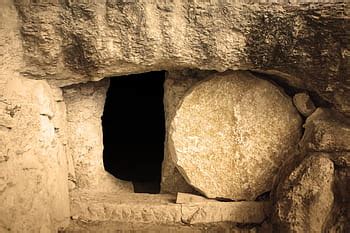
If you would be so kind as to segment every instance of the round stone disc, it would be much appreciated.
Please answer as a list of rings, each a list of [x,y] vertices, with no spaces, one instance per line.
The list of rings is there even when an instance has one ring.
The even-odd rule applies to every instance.
[[[232,72],[212,76],[196,85],[188,91],[177,109],[169,131],[169,141],[172,158],[177,167],[188,183],[209,198],[227,198],[237,200],[253,200],[259,195],[270,190],[272,186],[273,179],[282,163],[291,156],[301,136],[301,118],[292,103],[291,98],[275,85],[265,80],[260,79],[247,72]]]

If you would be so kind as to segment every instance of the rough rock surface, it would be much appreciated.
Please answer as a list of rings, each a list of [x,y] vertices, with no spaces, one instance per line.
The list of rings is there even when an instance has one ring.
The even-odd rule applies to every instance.
[[[212,224],[226,222],[231,222],[247,224],[252,223],[261,223],[271,212],[271,206],[270,202],[224,202],[214,201],[195,203],[175,204],[176,197],[173,195],[162,194],[158,195],[144,194],[132,194],[121,196],[111,193],[95,193],[94,197],[90,193],[72,192],[72,219],[74,220],[69,228],[74,228],[87,223],[85,229],[98,225],[104,225],[106,229],[114,227],[118,229],[117,224],[141,224],[166,225],[173,226],[186,224],[190,225],[211,223]]]
[[[298,93],[293,96],[293,102],[295,106],[302,115],[306,117],[310,116],[316,109],[316,108],[310,97],[307,93]]]
[[[50,82],[60,86],[91,80],[97,80],[107,76],[158,70],[164,70],[188,68],[198,68],[202,70],[254,69],[270,73],[276,73],[295,85],[314,91],[337,107],[342,112],[350,114],[349,68],[350,50],[349,46],[350,32],[349,3],[307,3],[300,1],[290,4],[283,0],[272,1],[276,4],[255,4],[236,1],[120,1],[111,0],[95,1],[32,1],[14,0],[19,15],[26,65],[21,72],[29,77],[37,79],[46,79]]]
[[[342,115],[331,109],[319,108],[309,117],[308,117],[304,126],[305,130],[304,135],[300,143],[303,153],[322,153],[322,155],[327,157],[335,163],[335,171],[334,186],[333,190],[334,194],[334,207],[327,223],[323,223],[325,233],[326,232],[350,232],[350,189],[349,191],[350,183],[350,120]]]
[[[308,117],[304,126],[305,130],[303,137],[300,143],[303,150],[311,152],[315,151],[316,152],[350,152],[350,119],[345,117],[338,113],[330,109],[323,108],[319,108],[309,117]]]
[[[54,95],[46,81],[40,81],[28,80],[24,78],[12,76],[10,80],[5,84],[0,96],[0,224],[0,232],[55,232],[60,227],[66,226],[69,221],[69,207],[67,165],[65,150],[66,139],[64,135],[65,127],[65,116],[61,114],[65,107],[63,103],[55,101]]]
[[[106,94],[109,84],[108,80],[101,80],[103,81],[78,85],[74,85],[64,88],[64,100],[67,106],[67,134],[69,135],[68,142],[68,154],[71,158],[74,173],[70,172],[69,177],[74,185],[70,188],[85,189],[96,192],[102,191],[106,192],[110,191],[115,193],[128,191],[133,193],[132,183],[116,179],[104,170],[103,161],[103,143],[101,117],[103,113],[104,105]]]
[[[180,102],[184,96],[187,90],[191,88],[195,84],[209,75],[214,72],[205,71],[191,70],[183,70],[179,71],[168,71],[166,77],[164,85],[164,103],[166,123],[166,129],[170,129],[170,125],[175,115],[177,107]],[[170,193],[175,194],[178,192],[195,193],[196,191],[189,185],[187,183],[177,169],[174,163],[171,159],[173,151],[169,150],[169,146],[168,135],[169,131],[167,130],[166,133],[166,139],[165,144],[164,159],[162,165],[162,172],[161,191],[164,193]]]
[[[136,223],[112,222],[98,222],[90,223],[80,222],[73,220],[74,225],[73,225],[68,229],[61,232],[64,233],[92,233],[101,232],[101,229],[103,229],[104,233],[114,233],[116,232],[139,233],[139,232],[146,233],[201,233],[205,232],[212,233],[220,233],[224,232],[235,233],[270,233],[270,230],[259,226],[249,226],[247,227],[236,224],[222,222],[218,223],[206,224],[186,225],[182,223],[170,225],[164,224],[163,225],[150,223],[148,224],[144,223],[140,224]]]
[[[334,198],[332,189],[334,180],[334,166],[331,160],[324,155],[320,154],[314,154],[306,159],[282,182],[280,184],[277,190],[277,202],[275,205],[274,215],[275,223],[274,230],[277,232],[324,232],[328,217],[332,210]]]
[[[72,135],[66,132],[65,104],[59,90],[51,86],[66,86],[76,83],[99,80],[107,76],[144,72],[153,70],[195,68],[204,70],[251,69],[276,75],[290,85],[313,91],[328,101],[339,111],[350,116],[349,68],[350,51],[349,46],[350,30],[349,3],[289,4],[241,4],[236,1],[150,1],[117,1],[113,0],[83,1],[52,1],[0,0],[0,13],[0,232],[57,232],[57,227],[66,225],[69,213],[69,205],[66,182],[65,151],[73,151],[77,156],[79,149],[65,148],[68,135],[76,142],[83,142],[84,151],[92,158],[99,153],[94,147],[101,149],[99,139],[95,141],[79,133]],[[334,125],[323,133],[321,127],[311,125],[309,129],[319,133],[309,135],[310,142],[305,150],[322,150],[332,152],[327,155],[340,167],[336,171],[336,207],[331,229],[349,231],[348,205],[349,195],[349,152],[347,132],[339,121],[332,123],[330,115],[326,125]],[[68,155],[71,184],[79,187],[89,183],[99,187],[97,182],[84,180],[84,175],[75,174],[74,159]],[[97,116],[85,123],[77,119],[76,123],[86,129],[92,127],[92,131],[98,135]],[[85,101],[78,101],[74,104],[82,103],[94,107],[93,94]],[[338,129],[345,133],[345,137],[339,137]],[[174,180],[180,178],[174,168]],[[100,91],[96,98],[102,103]],[[99,224],[92,232],[99,232]],[[171,171],[168,176],[172,187]],[[70,122],[70,130],[74,128],[74,123]],[[81,164],[89,166],[81,159]],[[76,98],[82,95],[79,90]],[[90,209],[85,208],[86,215]]]
[[[55,89],[50,88],[46,81],[38,81],[26,79],[18,73],[24,66],[22,44],[20,32],[20,23],[17,16],[17,12],[12,0],[2,0],[0,4],[0,115],[0,232],[57,232],[58,228],[67,226],[69,222],[69,202],[67,180],[67,170],[65,154],[65,117],[62,113],[65,107],[63,102],[58,101],[60,93]]]
[[[256,78],[248,72],[232,72],[230,73],[214,75],[196,85],[187,92],[177,110],[169,131],[169,141],[172,158],[177,167],[188,183],[210,198],[218,197],[236,199],[253,200],[259,195],[270,190],[272,186],[272,181],[279,167],[290,155],[299,140],[301,131],[301,119],[290,98],[270,82]]]

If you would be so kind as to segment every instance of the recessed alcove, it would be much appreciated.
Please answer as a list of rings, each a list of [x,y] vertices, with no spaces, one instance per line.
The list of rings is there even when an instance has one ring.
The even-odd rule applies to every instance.
[[[110,85],[108,90],[102,118],[103,136],[104,151],[103,152],[104,169],[117,178],[123,180],[133,182],[135,192],[146,193],[160,193],[161,168],[164,155],[165,125],[165,121],[163,99],[164,91],[163,87],[165,72],[161,71],[159,72],[153,72],[115,77],[110,78]]]

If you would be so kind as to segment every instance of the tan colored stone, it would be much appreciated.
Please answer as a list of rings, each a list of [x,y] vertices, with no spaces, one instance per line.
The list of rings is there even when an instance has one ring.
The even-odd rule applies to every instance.
[[[305,131],[302,139],[300,143],[303,150],[313,152],[350,152],[350,120],[338,113],[330,109],[322,108],[318,108],[310,117],[308,117],[304,125]]]
[[[54,100],[50,87],[46,81],[30,80],[13,74],[6,84],[0,100],[0,219],[0,232],[57,232],[59,227],[66,227],[69,222],[70,211],[67,178],[67,163],[65,149],[65,136],[56,130],[58,126],[63,132],[66,124],[64,116]],[[8,118],[9,122],[2,121]]]
[[[190,88],[202,79],[203,79],[213,72],[193,70],[182,70],[178,71],[168,71],[166,77],[164,84],[164,104],[166,123],[166,130],[170,127],[171,122],[175,115],[177,107],[183,97],[188,89]],[[175,194],[178,192],[193,193],[197,193],[184,179],[177,169],[174,163],[171,159],[173,151],[169,150],[168,135],[169,131],[167,130],[166,133],[166,138],[164,152],[164,159],[162,165],[162,169],[161,192],[166,193],[170,193]]]
[[[334,166],[331,160],[326,157],[326,155],[316,154],[304,160],[285,180],[280,183],[277,190],[274,220],[276,224],[276,232],[323,232],[327,219],[332,210],[334,197],[333,196]]]
[[[306,117],[310,116],[316,109],[316,108],[310,97],[307,93],[297,93],[293,98],[293,102],[295,106],[302,115]]]
[[[133,192],[132,183],[120,180],[114,177],[105,171],[103,164],[103,143],[101,117],[103,113],[105,99],[109,83],[107,79],[99,82],[92,82],[85,84],[75,85],[65,88],[63,94],[67,109],[67,134],[69,135],[68,146],[68,156],[72,156],[68,160],[74,168],[70,170],[69,177],[71,182],[69,187],[82,190],[85,189],[95,192],[102,191],[106,192],[110,191],[115,193],[118,192]]]
[[[349,75],[348,63],[350,52],[346,42],[350,39],[348,32],[350,28],[348,21],[349,5],[338,1],[328,4],[303,4],[307,1],[295,0],[292,7],[288,1],[282,0],[260,0],[261,4],[248,4],[244,1],[172,1],[128,0],[90,1],[86,4],[81,4],[82,1],[41,1],[37,3],[27,0],[17,0],[15,6],[19,16],[20,26],[14,30],[2,30],[1,34],[21,33],[22,43],[15,43],[7,39],[4,43],[11,43],[11,47],[16,48],[23,44],[26,64],[20,71],[35,79],[46,79],[58,86],[62,86],[94,80],[99,80],[107,76],[146,72],[154,70],[165,70],[189,68],[223,71],[228,70],[253,69],[277,75],[279,79],[300,87],[310,89],[329,101],[339,110],[350,115],[350,89],[347,82]],[[4,27],[15,18],[14,14],[7,14],[7,11],[0,11],[5,14]],[[316,52],[322,49],[322,55]],[[318,36],[326,31],[325,36]],[[11,60],[12,56],[5,56]]]
[[[271,212],[271,202],[221,202],[217,201],[191,204],[192,203],[176,204],[174,195],[160,194],[158,195],[129,193],[129,195],[116,195],[116,193],[96,193],[72,192],[72,215],[76,222],[111,225],[118,223],[131,224],[129,223],[140,224],[173,225],[186,223],[189,224],[198,224],[227,222],[236,223],[261,223]]]
[[[77,102],[67,101],[68,112],[59,87],[100,79],[110,76],[144,72],[154,70],[193,68],[222,71],[227,70],[250,69],[276,75],[277,79],[298,87],[309,89],[331,103],[338,110],[350,116],[350,91],[348,83],[349,71],[347,67],[350,55],[348,45],[350,26],[348,19],[349,5],[342,3],[318,4],[304,4],[295,0],[292,5],[282,0],[277,0],[278,4],[247,4],[236,2],[226,6],[219,1],[164,1],[155,3],[147,0],[133,1],[91,1],[87,4],[82,4],[77,1],[56,1],[0,0],[0,13],[0,232],[57,232],[57,228],[66,226],[69,214],[67,183],[66,150],[69,160],[69,179],[77,185],[71,189],[85,187],[108,188],[115,191],[121,187],[130,192],[130,184],[123,185],[102,171],[101,158],[101,131],[99,119],[103,102],[103,90],[97,91],[89,87],[83,87],[75,93]],[[349,137],[347,127],[337,118],[332,121],[330,117],[325,126],[317,123],[305,150],[338,152],[336,159],[334,153],[329,155],[338,165],[348,166]],[[117,219],[129,219],[139,223],[139,218],[163,222],[177,218],[178,208],[169,207],[167,202],[155,216],[152,208],[133,214],[126,203],[116,211]],[[167,160],[164,165],[165,171],[170,168],[163,184],[172,191],[177,190],[176,186],[191,190],[171,161]],[[115,207],[100,208],[103,200],[98,199],[91,210],[86,203],[84,212],[102,214],[94,218],[83,218],[80,222],[85,233],[84,224],[94,225],[94,232],[100,232],[99,225],[90,220],[97,220]],[[338,176],[341,181],[337,189],[348,194],[349,180],[348,167]],[[126,222],[112,221],[106,217],[111,232]],[[178,229],[162,225],[161,232]],[[342,204],[347,204],[348,195],[341,194]],[[77,163],[88,169],[75,171]],[[142,201],[151,202],[158,198],[153,196]],[[186,232],[192,232],[192,228],[186,225]],[[114,196],[113,202],[119,199],[118,192]],[[202,213],[199,206],[193,213]],[[197,214],[193,219],[204,221]],[[348,227],[338,229],[349,232]],[[182,219],[177,223],[183,227]],[[48,86],[46,81],[57,87]],[[222,211],[215,207],[212,211]],[[202,228],[196,232],[207,231]],[[344,222],[342,215],[339,222]],[[83,135],[87,132],[93,136]],[[68,128],[66,118],[68,113]]]
[[[287,159],[299,140],[301,127],[301,120],[289,97],[268,81],[261,80],[246,72],[233,72],[213,76],[197,85],[188,92],[179,106],[170,128],[169,138],[174,162],[188,183],[210,198],[220,197],[224,198],[253,200],[259,195],[271,189],[273,179],[282,163]]]

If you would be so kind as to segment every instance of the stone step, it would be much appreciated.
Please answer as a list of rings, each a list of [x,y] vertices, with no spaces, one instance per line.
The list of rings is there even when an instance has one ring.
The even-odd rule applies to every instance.
[[[251,201],[229,202],[224,202],[209,200],[206,201],[205,198],[187,198],[187,200],[198,200],[193,202],[187,201],[184,203],[176,203],[176,196],[165,194],[147,194],[125,193],[91,193],[77,192],[71,194],[71,203],[72,217],[71,226],[65,232],[77,232],[80,230],[85,230],[85,232],[92,232],[97,229],[102,227],[105,232],[110,232],[106,229],[118,229],[123,226],[126,229],[145,229],[150,226],[153,232],[158,232],[157,229],[161,232],[166,228],[169,233],[173,228],[179,230],[178,227],[185,231],[173,231],[176,232],[186,232],[186,228],[191,232],[195,232],[195,229],[200,230],[204,227],[211,228],[233,226],[232,223],[236,223],[248,225],[251,224],[255,225],[260,224],[267,218],[271,211],[271,203],[266,201],[258,202]]]

